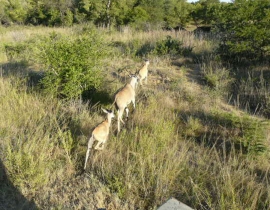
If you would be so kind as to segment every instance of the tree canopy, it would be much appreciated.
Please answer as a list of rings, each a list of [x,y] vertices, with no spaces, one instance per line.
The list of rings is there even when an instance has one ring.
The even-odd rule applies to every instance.
[[[213,7],[219,4],[219,0],[201,0],[196,3],[188,3],[187,0],[102,0],[100,1],[92,0],[11,0],[1,0],[0,11],[0,20],[2,24],[26,24],[52,26],[68,26],[77,23],[91,21],[97,25],[107,27],[126,25],[136,25],[145,22],[153,24],[160,24],[169,27],[184,26],[189,22],[194,20],[198,22],[207,23],[211,22],[212,19]]]

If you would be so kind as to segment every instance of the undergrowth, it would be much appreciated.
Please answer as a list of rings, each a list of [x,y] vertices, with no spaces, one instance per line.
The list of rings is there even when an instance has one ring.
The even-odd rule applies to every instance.
[[[128,209],[154,209],[172,196],[196,209],[270,209],[269,180],[269,140],[268,136],[269,120],[259,116],[252,115],[246,110],[231,106],[226,101],[235,78],[231,68],[225,66],[215,57],[208,56],[215,44],[197,37],[189,33],[177,34],[155,31],[153,32],[140,32],[124,35],[119,32],[104,33],[106,45],[114,40],[112,54],[104,57],[102,68],[106,73],[103,79],[107,82],[101,91],[90,91],[81,99],[62,100],[45,93],[37,91],[35,85],[30,85],[27,80],[29,69],[34,68],[39,71],[43,71],[42,66],[34,60],[31,53],[38,52],[38,46],[46,44],[40,36],[35,36],[31,42],[25,38],[7,42],[1,51],[9,60],[2,61],[0,83],[0,158],[7,170],[7,174],[12,183],[26,196],[34,199],[36,203],[41,203],[41,197],[51,208],[73,208],[77,205],[88,208],[84,201],[89,199],[86,192],[99,187],[91,183],[92,176],[96,178],[106,186],[110,195],[115,194],[124,202],[131,204]],[[99,107],[111,108],[112,92],[116,89],[123,86],[127,76],[125,70],[135,72],[138,61],[147,55],[151,61],[149,68],[149,85],[137,89],[137,103],[122,131],[116,136],[116,122],[112,121],[112,126],[108,140],[103,151],[95,151],[91,155],[87,171],[81,176],[88,139],[93,128],[104,119]],[[67,195],[69,202],[63,203],[61,199],[54,199],[54,194],[48,195],[46,189],[51,188],[55,189],[54,193],[63,193],[61,183],[66,183],[71,193]],[[191,81],[187,75],[197,67],[205,82],[201,84],[197,81]],[[259,86],[254,86],[249,89],[243,83],[240,89],[255,95],[254,90]],[[75,32],[75,28],[67,30],[71,36],[87,33],[83,30]],[[93,98],[104,98],[94,103],[87,94],[101,94]],[[87,179],[90,184],[83,186],[75,186]],[[19,65],[20,75],[13,70]],[[247,84],[254,84],[251,77]],[[75,177],[78,182],[70,183]],[[194,63],[194,56],[200,63]],[[262,86],[267,90],[267,82]],[[73,193],[78,188],[80,192]],[[170,53],[174,56],[165,56]]]

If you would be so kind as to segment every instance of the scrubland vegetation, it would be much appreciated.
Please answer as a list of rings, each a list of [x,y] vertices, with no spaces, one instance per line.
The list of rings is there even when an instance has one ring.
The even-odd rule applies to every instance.
[[[268,101],[260,102],[261,97],[268,98],[267,83],[260,82],[261,86],[255,86],[255,79],[266,82],[262,69],[267,73],[268,67],[243,67],[251,72],[245,80],[240,68],[236,71],[220,61],[214,51],[217,46],[214,40],[204,39],[203,33],[198,37],[191,32],[168,32],[162,31],[136,32],[131,29],[127,32],[108,31],[99,29],[94,30],[103,41],[101,48],[108,52],[95,60],[103,80],[94,88],[82,89],[82,98],[62,94],[63,87],[53,84],[53,88],[59,87],[56,92],[46,91],[46,87],[39,82],[50,69],[44,60],[60,68],[66,64],[67,70],[69,65],[80,68],[78,58],[82,63],[87,62],[87,56],[79,54],[80,38],[90,33],[92,26],[83,25],[70,28],[43,28],[21,27],[6,29],[2,28],[1,37],[3,41],[1,48],[1,159],[5,167],[8,178],[28,200],[32,199],[38,208],[56,208],[89,209],[105,207],[109,209],[153,209],[172,196],[197,209],[268,209],[270,204],[269,189],[269,123],[267,111]],[[114,92],[127,81],[129,72],[134,72],[140,68],[145,51],[150,60],[148,85],[137,89],[137,107],[119,135],[116,135],[117,126],[114,120],[109,139],[104,150],[91,155],[87,171],[82,173],[88,138],[94,126],[105,118],[99,107],[110,108]],[[1,190],[1,197],[4,201],[4,208],[12,204],[12,193],[6,185]],[[65,57],[61,50],[64,44],[58,50],[57,44],[67,39],[74,44],[70,48],[71,57]],[[58,62],[45,50],[52,48],[53,40]],[[64,88],[75,87],[76,82],[67,83]],[[259,70],[261,76],[251,78],[251,74],[256,74]],[[88,57],[95,55],[89,46]],[[247,105],[257,103],[255,109]],[[238,93],[234,88],[239,82]],[[60,93],[57,98],[53,93]],[[72,54],[75,58],[71,61]],[[237,79],[242,75],[242,80]]]
[[[262,16],[258,15],[241,28],[239,18],[246,19],[241,14],[251,14],[248,6],[244,13],[230,14],[216,25],[220,33],[199,33],[191,31],[167,31],[160,29],[139,30],[128,26],[123,30],[100,28],[91,23],[86,23],[65,27],[23,26],[0,27],[0,177],[0,209],[96,209],[100,208],[113,209],[155,209],[169,198],[174,197],[195,209],[251,209],[270,209],[269,165],[270,161],[269,127],[270,99],[269,86],[269,37],[265,36],[270,30],[260,30],[270,22],[265,21],[255,24]],[[109,138],[103,151],[91,151],[86,171],[83,171],[87,143],[93,128],[105,118],[101,108],[111,108],[115,92],[130,80],[128,75],[140,69],[146,58],[150,60],[147,84],[136,89],[136,111],[130,106],[131,113],[129,118],[118,135],[116,117],[112,123]],[[232,12],[238,6],[232,4],[228,11]],[[250,1],[256,9],[257,1]],[[237,28],[227,23],[234,23]]]

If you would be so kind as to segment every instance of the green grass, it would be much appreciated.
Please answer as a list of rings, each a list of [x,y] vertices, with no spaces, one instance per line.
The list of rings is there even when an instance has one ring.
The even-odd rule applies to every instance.
[[[45,37],[52,31],[76,37],[79,33],[85,33],[84,26],[77,26],[73,28],[52,29],[44,28],[11,28],[0,32],[4,42],[0,49],[1,58],[0,97],[0,157],[5,167],[8,178],[18,191],[28,199],[34,201],[38,208],[75,209],[85,208],[132,209],[154,209],[172,196],[196,209],[255,209],[270,209],[269,164],[269,120],[261,116],[251,114],[248,109],[229,104],[232,85],[236,85],[233,70],[220,62],[215,56],[214,50],[216,45],[215,40],[197,38],[191,33],[174,33],[161,31],[141,32],[130,31],[129,33],[99,31],[104,37],[106,43],[114,42],[113,53],[103,58],[102,70],[105,74],[103,88],[99,91],[91,91],[80,100],[62,100],[43,93],[34,83],[30,85],[28,81],[29,73],[45,71],[33,57],[40,43],[40,37]],[[109,138],[103,151],[96,151],[91,153],[87,171],[82,174],[87,142],[93,128],[104,119],[100,107],[110,108],[114,92],[128,82],[128,73],[138,70],[144,56],[136,56],[136,52],[149,44],[153,46],[161,40],[165,40],[168,35],[182,43],[184,47],[190,47],[194,50],[188,55],[161,56],[149,54],[150,63],[148,85],[138,88],[136,98],[136,110],[131,109],[130,117],[120,133],[116,136],[116,119],[113,120]],[[9,61],[3,46],[25,46]],[[248,87],[249,81],[241,83],[241,90],[251,91]],[[21,54],[26,51],[33,54],[26,56]],[[30,47],[25,44],[32,39]],[[267,90],[267,82],[263,86]],[[6,193],[1,191],[0,196]]]

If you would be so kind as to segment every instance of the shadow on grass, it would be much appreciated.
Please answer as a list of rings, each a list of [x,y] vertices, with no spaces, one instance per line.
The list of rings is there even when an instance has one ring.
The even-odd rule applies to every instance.
[[[44,72],[40,71],[35,71],[29,67],[28,63],[25,61],[20,61],[18,62],[10,62],[0,65],[0,76],[4,78],[12,77],[25,78],[27,79],[27,85],[30,87],[37,87],[40,83],[41,79],[45,78],[44,77]]]
[[[12,183],[9,179],[6,172],[6,169],[0,158],[0,209],[5,210],[34,210],[38,209],[34,202],[32,200],[30,201],[25,198],[22,194]]]
[[[11,62],[5,63],[0,65],[0,68],[1,72],[0,72],[2,77],[17,76],[25,76],[27,75],[29,71],[27,62],[21,61],[19,62]]]
[[[269,80],[270,78],[270,66],[267,64],[260,64],[262,65],[247,67],[246,68],[242,67],[234,68],[235,76],[236,81],[234,82],[231,93],[231,98],[230,103],[237,106],[241,109],[250,113],[266,117],[268,120],[270,117],[270,104],[269,97],[270,84]]]
[[[179,115],[182,120],[181,125],[184,129],[184,133],[187,138],[193,139],[199,144],[209,148],[215,148],[222,153],[225,153],[227,157],[232,151],[237,151],[243,154],[247,154],[258,155],[262,154],[267,151],[266,141],[267,141],[266,137],[263,132],[266,126],[263,121],[255,121],[254,119],[246,117],[240,117],[231,113],[227,113],[207,114],[202,112],[182,113],[180,111]]]
[[[87,90],[82,93],[82,97],[83,101],[90,101],[92,105],[93,104],[96,104],[105,105],[103,106],[108,105],[113,103],[113,100],[109,93],[105,90],[89,89],[91,90]]]

